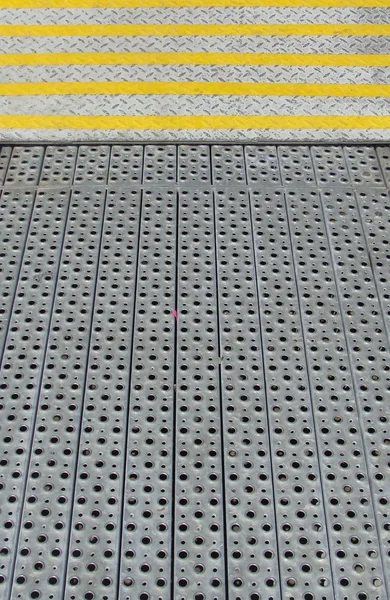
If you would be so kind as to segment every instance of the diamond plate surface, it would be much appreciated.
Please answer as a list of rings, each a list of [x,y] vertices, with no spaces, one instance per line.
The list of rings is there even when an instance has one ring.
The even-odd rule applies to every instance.
[[[45,97],[49,102],[39,103],[35,97],[4,96],[6,107],[3,113],[13,115],[23,114],[40,115],[77,116],[82,111],[87,116],[109,115],[114,112],[116,117],[127,116],[132,112],[141,112],[146,110],[149,116],[191,116],[195,114],[218,116],[222,114],[228,116],[231,124],[237,120],[237,99],[234,95],[182,96],[169,94],[165,96],[153,95],[91,95],[81,96],[71,94],[62,96],[57,95]],[[333,97],[307,97],[304,102],[308,113],[319,116],[318,126],[325,122],[328,114],[356,116],[356,114],[371,116],[386,117],[390,111],[390,98],[338,98],[336,102]],[[272,97],[247,95],[245,103],[240,106],[240,116],[249,116],[258,114],[296,116],[301,115],[301,105],[292,101],[289,96],[278,96]],[[218,141],[223,135],[234,141],[234,136],[241,137],[245,143],[245,136],[264,134],[270,136],[270,132],[248,128],[249,122],[244,121],[244,129],[202,129],[181,129],[181,142],[195,139],[201,135],[214,142],[218,132]],[[359,134],[367,136],[378,135],[378,128],[360,130],[348,129],[342,130],[330,129],[327,134],[327,141],[334,138],[348,141]],[[115,140],[115,135],[129,136],[128,131],[119,131],[107,129],[103,131],[91,130],[89,136],[93,135]],[[271,134],[283,140],[289,128],[273,129]],[[131,135],[142,140],[142,136],[157,135],[144,130],[134,130]],[[79,133],[74,130],[69,131],[69,141],[79,134],[81,142],[87,133],[87,129]],[[303,133],[300,142],[307,137],[308,133],[318,139],[318,129],[313,131],[309,129]],[[170,136],[177,136],[177,131],[164,130],[164,140],[168,141]],[[36,130],[35,135],[44,135],[46,131]],[[293,127],[295,120],[291,118],[289,126]],[[15,129],[15,134],[22,135],[21,130]],[[61,135],[64,130],[58,130],[59,140]],[[114,118],[113,125],[121,121]],[[382,123],[380,118],[376,125]]]
[[[86,10],[82,8],[35,8],[33,12],[29,9],[0,9],[0,22],[4,24],[31,24],[32,22],[42,24],[105,24],[109,23],[116,24],[128,23],[147,24],[156,24],[160,23],[173,24],[188,23],[186,24],[231,23],[336,23],[340,22],[351,23],[384,23],[388,17],[388,12],[387,8],[371,7],[342,7],[338,8],[324,7],[293,7],[237,6],[217,6],[195,7],[156,8],[152,7],[142,8],[103,8],[96,7],[92,10]]]
[[[218,134],[218,143],[259,143],[259,139],[269,139],[269,129],[207,130],[182,129],[180,139],[185,139],[187,143],[198,143],[201,137],[202,142],[214,143]],[[358,143],[387,143],[388,137],[388,130],[383,128],[368,130],[364,129],[354,130],[344,128],[331,130],[327,134],[327,141],[335,144],[343,142]],[[86,138],[96,143],[100,143],[102,134],[101,130],[79,129],[76,133],[74,129],[65,128],[61,130],[52,130],[51,142],[85,143]],[[135,142],[142,143],[146,141],[155,142],[156,132],[152,129],[145,130],[125,130],[121,131],[111,130],[104,130],[104,143],[129,143],[129,136]],[[27,129],[19,132],[15,130],[15,142],[24,143],[26,139],[34,139],[34,143],[47,143],[46,130]],[[319,139],[322,139],[322,129],[301,129],[300,142],[317,144]],[[296,133],[296,129],[279,129],[272,132],[272,143],[285,143],[287,138],[293,140]],[[177,139],[177,131],[164,130],[164,140],[174,143]],[[0,133],[7,137],[7,129],[0,128]]]
[[[131,81],[167,81],[171,82],[184,81],[273,83],[278,82],[282,83],[343,84],[390,84],[390,67],[370,66],[365,67],[353,66],[348,67],[336,66],[252,65],[226,65],[216,63],[219,65],[187,65],[163,64],[131,65]],[[122,82],[129,81],[129,65],[70,65],[1,66],[0,83],[25,82],[52,82],[65,81],[69,82],[86,81],[115,81]],[[229,61],[228,57],[224,60]]]
[[[388,147],[365,146],[140,144],[85,145],[5,147],[1,152],[4,167],[0,199],[0,412],[0,594],[2,599],[85,600],[387,600],[390,591],[389,452],[388,414],[390,357],[389,228]]]
[[[65,143],[101,141],[166,142],[261,142],[292,141],[345,142],[390,140],[389,96],[390,66],[387,58],[390,46],[389,30],[390,12],[388,6],[164,6],[107,6],[103,0],[97,7],[58,6],[0,7],[1,64],[0,77],[3,92],[0,119],[0,141],[61,141]],[[131,83],[133,93],[137,82],[163,84],[164,92],[171,92],[168,83],[177,82],[176,94],[152,94],[150,85],[143,94],[123,93],[124,82]],[[276,82],[280,87],[264,90],[261,96],[241,95],[233,83],[264,84]],[[210,95],[198,86],[203,83],[232,84],[229,98],[215,87]],[[104,159],[100,156],[102,175],[90,183],[106,184]],[[88,167],[80,167],[76,175],[81,184],[88,178]],[[191,90],[202,93],[196,97],[187,93],[185,83],[195,85]],[[295,85],[289,97],[282,83]],[[332,169],[321,175],[335,181]],[[358,168],[352,159],[348,161],[349,169]],[[73,94],[67,94],[70,82],[74,83]],[[338,85],[325,91],[321,85]],[[283,184],[287,182],[287,173],[283,172]]]
[[[184,36],[180,38],[180,52],[233,52],[304,53],[380,54],[390,45],[390,36],[343,37],[337,36],[290,36],[286,37],[274,35],[270,37],[200,36]],[[70,52],[102,52],[102,39],[97,36],[84,37],[79,36],[65,37],[37,37],[29,36],[23,37],[16,35],[2,38],[2,50],[6,53],[31,52],[45,53]],[[128,37],[122,36],[106,36],[104,40],[104,52],[178,52],[178,39],[173,37],[141,36]]]

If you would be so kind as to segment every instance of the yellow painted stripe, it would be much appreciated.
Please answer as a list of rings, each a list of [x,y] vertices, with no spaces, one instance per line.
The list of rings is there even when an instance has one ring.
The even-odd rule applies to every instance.
[[[0,115],[0,128],[47,129],[99,129],[104,130],[135,129],[140,130],[149,129],[153,130],[172,129],[286,129],[390,129],[390,116],[279,116],[257,115],[243,116],[239,115],[203,116],[103,116],[21,115]]]
[[[111,8],[118,8],[135,7],[139,8],[152,7],[182,7],[243,6],[300,7],[389,7],[389,0],[0,0],[0,8]]]
[[[390,54],[304,54],[242,53],[170,53],[158,52],[154,53],[144,52],[133,53],[117,52],[88,53],[81,52],[79,53],[66,53],[0,54],[0,66],[41,65],[66,65],[89,64],[97,65],[114,64],[131,64],[135,65],[154,64],[166,65],[171,64],[197,64],[212,65],[216,64],[233,65],[258,65],[325,66],[390,66]]]
[[[146,81],[116,82],[109,81],[81,82],[34,82],[12,83],[0,83],[0,95],[14,96],[31,95],[64,95],[107,94],[111,95],[126,94],[135,94],[148,95],[152,94],[197,95],[244,95],[293,96],[324,96],[347,97],[390,97],[390,84],[317,84],[295,83],[254,83],[232,82],[162,82]]]
[[[297,36],[373,36],[390,35],[390,23],[384,24],[162,24],[126,24],[92,25],[81,24],[73,25],[0,25],[0,36],[100,36],[236,36],[269,36],[273,35],[284,36],[292,35]]]

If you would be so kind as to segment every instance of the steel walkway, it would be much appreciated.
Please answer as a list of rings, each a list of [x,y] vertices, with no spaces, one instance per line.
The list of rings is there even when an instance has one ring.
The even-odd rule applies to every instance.
[[[275,142],[390,142],[390,0],[0,0],[0,138],[1,142],[126,142],[167,141],[176,142]]]
[[[389,451],[390,352],[389,333],[390,148],[377,147],[106,145],[1,148],[0,257],[1,443],[0,462],[0,597],[6,600],[387,600],[390,588]]]

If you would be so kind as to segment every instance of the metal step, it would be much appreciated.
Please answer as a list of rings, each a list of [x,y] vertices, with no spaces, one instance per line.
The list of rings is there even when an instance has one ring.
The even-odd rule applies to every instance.
[[[390,237],[390,150],[384,147],[340,146],[108,145],[2,147],[0,153],[0,353],[1,436],[0,441],[0,597],[5,600],[384,600],[390,597],[389,449],[390,351],[389,241]]]

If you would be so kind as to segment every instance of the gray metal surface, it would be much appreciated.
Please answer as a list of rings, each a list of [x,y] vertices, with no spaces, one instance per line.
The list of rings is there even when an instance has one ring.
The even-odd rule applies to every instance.
[[[33,16],[34,23],[47,24],[78,24],[133,23],[142,24],[149,23],[154,24],[158,23],[175,24],[186,23],[190,24],[227,23],[304,23],[362,23],[385,23],[388,16],[388,7],[358,7],[349,6],[333,8],[328,6],[322,7],[310,7],[304,6],[294,7],[262,6],[244,6],[211,6],[165,7],[164,11],[159,7],[111,8],[107,7],[95,7],[91,10],[85,10],[85,7],[67,7],[44,8],[34,7],[34,13],[31,9],[15,8],[0,8],[0,19],[2,24],[31,24]]]
[[[309,2],[286,0],[269,5],[271,1],[236,0],[205,4],[174,0],[153,3],[103,0],[75,5],[26,0],[20,0],[0,6],[0,139],[1,143],[125,143],[152,144],[159,140],[168,143],[301,143],[390,143],[390,63],[388,59],[390,44],[390,8],[386,0],[336,0]]]
[[[390,391],[389,184],[389,147],[192,145],[154,145],[1,147],[0,152],[0,413],[0,595],[1,599],[128,600],[387,600],[390,592],[389,444],[388,422]]]

